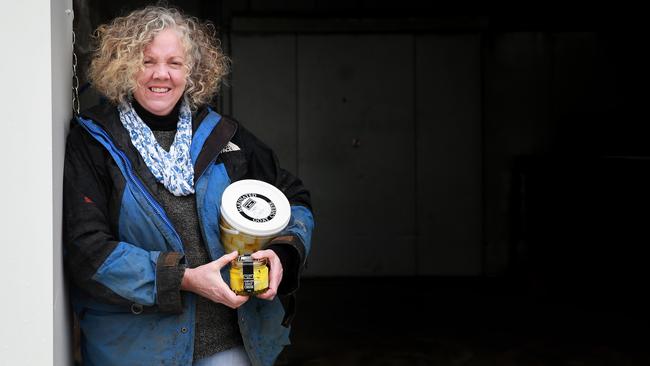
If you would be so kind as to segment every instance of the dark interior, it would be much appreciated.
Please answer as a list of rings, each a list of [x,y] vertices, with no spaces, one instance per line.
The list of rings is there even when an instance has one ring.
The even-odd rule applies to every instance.
[[[293,324],[292,342],[277,362],[282,365],[649,365],[650,355],[644,345],[648,327],[647,298],[650,207],[650,153],[647,100],[648,58],[640,18],[631,12],[556,8],[515,9],[509,14],[484,6],[428,4],[412,1],[194,1],[167,2],[216,25],[225,51],[233,60],[231,77],[214,103],[218,111],[238,119],[276,150],[284,165],[303,179],[312,192],[316,221],[312,252],[298,296],[298,313]],[[75,1],[75,29],[82,74],[82,109],[100,101],[83,77],[93,27],[150,1]]]

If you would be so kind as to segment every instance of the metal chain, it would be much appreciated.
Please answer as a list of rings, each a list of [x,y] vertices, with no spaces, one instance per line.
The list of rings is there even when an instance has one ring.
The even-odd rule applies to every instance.
[[[75,46],[76,36],[73,29],[72,34],[73,38],[72,43],[73,48],[72,63],[73,74],[72,85],[72,105],[74,116],[79,115],[80,107],[79,93],[78,91],[79,85],[79,81],[77,73],[77,56],[74,48]]]

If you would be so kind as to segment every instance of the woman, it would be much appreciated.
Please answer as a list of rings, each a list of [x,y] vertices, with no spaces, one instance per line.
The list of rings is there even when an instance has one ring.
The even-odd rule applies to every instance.
[[[228,61],[219,48],[213,28],[170,8],[146,7],[98,28],[96,35],[98,45],[89,70],[90,81],[111,102],[85,111],[73,123],[67,140],[64,191],[64,235],[66,268],[72,281],[72,302],[81,326],[83,363],[91,365],[271,365],[288,341],[290,315],[275,295],[293,295],[298,286],[298,278],[308,254],[313,223],[309,194],[298,179],[280,168],[273,152],[239,124],[207,107],[227,69]],[[253,257],[269,260],[270,290],[253,298],[235,295],[227,284],[227,265],[238,253],[225,253],[219,239],[219,207],[222,192],[229,183],[241,179],[258,179],[271,183],[283,191],[291,203],[292,217],[288,227]]]

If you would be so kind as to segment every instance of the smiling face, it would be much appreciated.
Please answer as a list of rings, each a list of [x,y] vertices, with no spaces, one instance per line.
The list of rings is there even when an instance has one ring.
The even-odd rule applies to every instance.
[[[133,94],[137,102],[145,109],[153,114],[163,116],[169,114],[182,96],[185,90],[187,73],[185,52],[178,34],[174,29],[165,29],[156,35],[151,43],[144,48],[144,68],[136,74],[137,87]]]

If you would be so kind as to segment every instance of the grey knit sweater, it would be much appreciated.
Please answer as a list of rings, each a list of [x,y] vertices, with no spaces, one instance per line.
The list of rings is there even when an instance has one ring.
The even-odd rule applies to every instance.
[[[236,311],[218,303],[213,302],[197,295],[194,350],[193,357],[197,360],[213,354],[242,344],[242,340],[239,330]],[[163,185],[159,183],[157,195],[161,205],[177,230],[183,242],[187,267],[193,268],[209,262],[211,260],[201,236],[195,199],[194,195],[177,197],[170,193]],[[167,151],[173,142],[176,130],[152,130],[157,142]]]
[[[237,318],[236,310],[231,309],[222,304],[215,303],[202,297],[197,296],[195,333],[194,352],[194,361],[233,347],[242,344]],[[194,195],[183,196],[177,197],[170,193],[163,185],[159,184],[158,196],[160,203],[177,230],[183,242],[187,267],[193,268],[209,262],[211,260],[201,236],[195,199]],[[158,142],[164,149],[168,150],[173,141],[176,131],[152,131]]]

